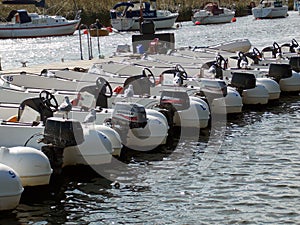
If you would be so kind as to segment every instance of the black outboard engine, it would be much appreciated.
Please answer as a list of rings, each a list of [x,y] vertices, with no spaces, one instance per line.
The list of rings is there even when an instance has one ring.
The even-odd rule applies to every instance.
[[[289,61],[289,63],[291,66],[292,70],[293,70],[299,73],[300,71],[300,56],[292,56]]]
[[[190,106],[190,100],[188,95],[187,92],[183,91],[164,90],[163,92],[162,90],[160,101],[160,107],[163,108],[167,109],[171,106],[170,105],[177,110],[185,110],[189,108]]]
[[[188,92],[176,90],[163,90],[161,94],[160,102],[159,106],[160,110],[159,110],[166,118],[168,122],[169,130],[168,128],[167,146],[171,147],[173,142],[174,136],[174,116],[176,111],[188,109],[190,106],[190,99],[187,93]]]
[[[288,78],[292,76],[292,69],[291,65],[287,64],[277,64],[271,63],[269,66],[269,72],[268,76],[274,78],[278,83],[280,80],[281,79]]]
[[[83,143],[84,139],[83,130],[81,125],[79,121],[73,119],[69,119],[67,120],[60,118],[52,117],[47,119],[45,126],[44,133],[43,143],[48,144],[54,145],[57,147],[63,148],[73,146],[75,146]]]
[[[114,110],[112,114],[112,123],[113,127],[120,127],[120,129],[125,129],[144,128],[147,124],[147,118],[145,108],[141,105],[136,103],[120,102],[116,102]]]
[[[50,162],[51,166],[53,170],[53,174],[56,175],[61,173],[63,162],[63,152],[66,147],[74,146],[82,144],[84,141],[84,136],[82,127],[79,121],[71,119],[66,120],[61,118],[52,117],[47,119],[45,126],[43,139],[41,141],[48,145],[42,146],[41,150],[48,158]]]
[[[142,22],[141,21],[140,33],[143,34],[154,34],[155,32],[155,25],[153,21],[151,20],[147,20]]]
[[[231,85],[232,86],[237,88],[237,89],[240,93],[244,90],[247,89],[251,89],[256,87],[256,78],[254,74],[248,73],[233,72],[232,74]]]

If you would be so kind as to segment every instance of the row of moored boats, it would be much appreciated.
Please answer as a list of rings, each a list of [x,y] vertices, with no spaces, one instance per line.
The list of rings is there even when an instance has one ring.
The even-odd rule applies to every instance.
[[[66,166],[79,164],[90,165],[101,165],[111,163],[112,159],[126,153],[125,149],[132,149],[136,151],[150,151],[162,146],[172,145],[175,127],[194,129],[196,137],[201,129],[208,129],[212,118],[216,114],[224,116],[241,113],[245,105],[262,106],[279,99],[283,93],[300,93],[300,47],[294,38],[290,43],[274,44],[263,49],[252,48],[248,40],[231,41],[231,47],[224,45],[212,48],[184,48],[168,51],[168,54],[148,53],[142,54],[120,53],[113,57],[95,62],[87,71],[79,67],[72,69],[44,69],[38,73],[28,71],[1,73],[0,104],[0,142],[2,147],[0,151],[0,176],[1,181],[0,192],[0,210],[7,210],[17,207],[24,186],[48,185],[51,175],[60,173],[61,169]],[[226,47],[235,51],[223,51]]]

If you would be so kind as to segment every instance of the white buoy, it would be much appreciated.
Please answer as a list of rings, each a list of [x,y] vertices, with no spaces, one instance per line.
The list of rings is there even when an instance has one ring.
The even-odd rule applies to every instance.
[[[23,186],[32,186],[45,185],[49,184],[50,178],[52,171],[49,160],[45,154],[39,150],[34,148],[21,146],[9,148],[3,147],[0,148],[0,162],[14,169],[19,175]]]
[[[20,178],[18,174],[11,168],[5,165],[0,163],[0,179],[1,183],[0,188],[0,211],[7,210],[11,210],[17,207],[19,203],[21,196],[22,193],[24,189],[22,186]]]

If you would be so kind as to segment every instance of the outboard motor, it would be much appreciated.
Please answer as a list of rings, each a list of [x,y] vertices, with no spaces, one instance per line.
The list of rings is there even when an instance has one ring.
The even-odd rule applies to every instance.
[[[121,102],[117,102],[113,111],[112,116],[112,123],[113,127],[118,127],[121,129],[126,129],[143,128],[147,125],[147,121],[146,112],[144,106],[141,105],[136,103]]]
[[[248,73],[244,73],[234,72],[233,74],[232,72],[231,86],[236,87],[239,92],[241,92],[246,89],[251,89],[256,87],[256,78],[254,74]]]
[[[280,80],[281,79],[288,78],[292,76],[292,68],[290,64],[275,64],[273,63],[269,65],[269,72],[268,76],[274,78],[278,83]]]
[[[176,91],[170,90],[164,90],[163,92],[162,90],[160,101],[160,107],[166,109],[170,108],[171,107],[175,108],[177,110],[184,110],[189,108],[190,106],[190,100],[188,94],[186,93],[188,92],[175,90]]]
[[[289,63],[291,66],[292,70],[293,70],[299,73],[300,71],[300,56],[292,56],[289,61]]]
[[[65,120],[61,118],[52,117],[47,119],[45,126],[42,142],[47,144],[41,148],[42,152],[45,153],[49,160],[52,168],[54,170],[54,174],[60,174],[62,169],[63,161],[63,152],[66,147],[74,146],[82,144],[84,141],[84,136],[82,127],[80,122],[76,120],[72,119]]]
[[[147,21],[143,21],[141,24],[140,33],[144,35],[147,34],[154,34],[155,32],[155,25],[153,21],[151,20],[145,20]]]
[[[225,82],[226,81],[221,80],[207,79],[202,79],[201,81],[201,85],[200,96],[205,96],[208,101],[210,102],[214,99],[222,97],[225,97],[227,94],[227,86]]]

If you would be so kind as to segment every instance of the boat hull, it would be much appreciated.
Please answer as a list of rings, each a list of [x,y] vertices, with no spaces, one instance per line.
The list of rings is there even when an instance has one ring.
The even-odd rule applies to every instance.
[[[212,24],[229,23],[231,22],[234,16],[234,13],[230,14],[222,14],[218,15],[204,16],[194,16],[192,17],[192,21],[195,25],[196,22],[199,22],[200,25]]]
[[[0,39],[15,38],[31,38],[42,37],[57,36],[72,35],[75,31],[79,23],[79,20],[75,20],[62,24],[53,25],[47,24],[40,24],[42,25],[30,23],[20,24],[7,23],[5,24],[0,24]]]
[[[7,210],[11,210],[17,207],[20,201],[21,195],[24,189],[22,186],[21,181],[18,174],[10,167],[0,163],[0,178],[1,182],[0,189],[0,211]]]
[[[284,6],[276,8],[269,7],[271,8],[254,8],[252,9],[252,13],[255,18],[263,19],[264,18],[282,18],[287,16],[288,8],[287,6]]]
[[[132,31],[139,30],[140,28],[140,19],[138,18],[117,18],[115,19],[111,19],[111,23],[113,28],[118,30],[119,31]],[[158,17],[148,18],[144,18],[144,21],[153,21],[155,25],[155,29],[168,29],[173,27],[178,16],[178,13],[174,13],[170,15],[165,17]]]

